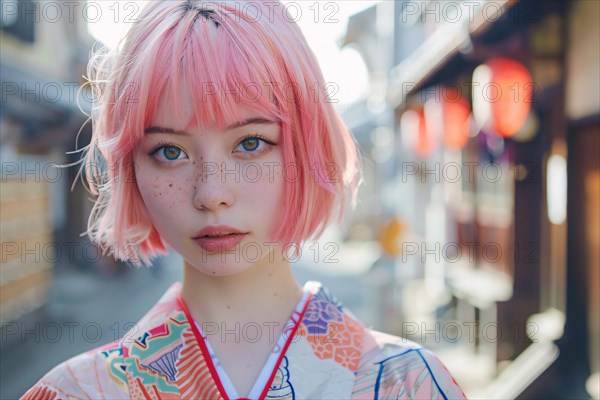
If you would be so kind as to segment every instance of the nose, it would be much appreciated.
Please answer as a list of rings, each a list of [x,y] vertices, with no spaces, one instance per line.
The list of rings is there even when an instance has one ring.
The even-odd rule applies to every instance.
[[[225,167],[222,163],[208,162],[197,166],[193,203],[195,207],[200,210],[205,210],[216,211],[220,208],[224,208],[229,207],[233,204],[234,198],[231,188],[232,182],[235,182],[236,178],[227,173]]]

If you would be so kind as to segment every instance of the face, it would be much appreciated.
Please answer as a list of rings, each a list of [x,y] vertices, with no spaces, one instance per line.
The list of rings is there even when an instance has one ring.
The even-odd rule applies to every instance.
[[[192,110],[184,110],[182,118],[177,119],[167,100],[162,100],[142,141],[134,153],[135,171],[138,187],[152,222],[164,240],[194,268],[207,275],[234,275],[263,262],[277,262],[281,255],[270,234],[277,224],[279,212],[283,206],[284,181],[282,171],[281,127],[275,121],[240,106],[241,120],[222,131],[212,126],[196,126],[186,129],[183,125],[191,114]],[[201,230],[215,226],[227,226],[244,234],[222,239],[198,238],[207,233]]]

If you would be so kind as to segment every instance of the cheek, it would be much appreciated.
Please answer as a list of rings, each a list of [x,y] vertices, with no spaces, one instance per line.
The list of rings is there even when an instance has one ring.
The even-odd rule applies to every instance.
[[[189,186],[175,178],[164,174],[153,172],[151,168],[145,168],[144,172],[136,174],[138,189],[146,207],[154,223],[160,223],[157,219],[163,216],[168,216],[172,220],[177,218],[176,210],[180,209],[184,201],[186,195],[186,191]]]
[[[269,168],[265,165],[259,172],[255,169],[248,169],[246,174],[245,172],[242,178],[243,186],[242,202],[251,204],[253,209],[260,212],[259,214],[261,219],[265,218],[269,215],[277,215],[279,210],[283,208],[283,197],[285,185],[284,174],[280,163]]]
[[[284,172],[281,161],[278,160],[269,165],[263,165],[261,170],[253,169],[251,173],[247,173],[247,179],[254,187],[254,192],[263,192],[266,198],[267,193],[270,198],[277,197],[277,194],[283,190],[284,184]]]

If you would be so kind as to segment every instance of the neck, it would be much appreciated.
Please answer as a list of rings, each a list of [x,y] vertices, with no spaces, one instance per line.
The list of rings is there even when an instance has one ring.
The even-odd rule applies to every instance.
[[[181,296],[189,309],[192,316],[198,322],[210,322],[231,324],[249,322],[286,322],[300,298],[302,293],[302,289],[292,274],[291,267],[288,261],[270,262],[271,256],[266,256],[264,262],[255,264],[246,270],[237,274],[228,276],[209,276],[201,272],[185,261]],[[277,260],[281,257],[271,257]]]

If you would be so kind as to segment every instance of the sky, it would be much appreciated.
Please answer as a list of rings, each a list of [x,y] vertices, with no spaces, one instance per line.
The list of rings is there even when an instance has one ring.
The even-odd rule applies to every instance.
[[[298,23],[319,62],[329,89],[338,88],[336,92],[330,92],[330,98],[334,101],[336,108],[341,109],[364,96],[367,90],[368,80],[366,69],[360,55],[352,48],[340,50],[336,42],[345,34],[348,18],[352,15],[369,7],[378,2],[374,0],[363,0],[321,1],[303,0],[293,1],[283,0],[288,10],[287,15]],[[131,19],[144,5],[146,1],[133,0],[135,1],[105,2],[97,2],[102,8],[102,13],[98,20],[88,24],[88,30],[96,39],[101,41],[110,47],[115,47],[119,39],[132,24]],[[274,7],[275,13],[280,8]]]

